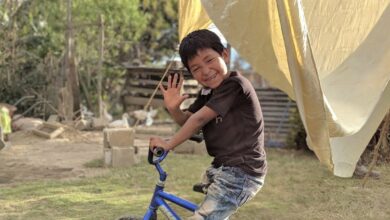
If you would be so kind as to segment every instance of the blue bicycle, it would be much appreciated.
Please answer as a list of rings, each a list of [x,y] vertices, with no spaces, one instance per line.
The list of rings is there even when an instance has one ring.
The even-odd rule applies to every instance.
[[[173,220],[179,220],[181,219],[178,215],[170,206],[166,201],[169,201],[190,211],[193,212],[199,207],[197,205],[191,202],[168,193],[164,191],[165,183],[167,175],[160,164],[166,157],[169,151],[166,151],[162,148],[156,147],[153,151],[149,150],[148,157],[148,162],[152,165],[154,165],[159,174],[159,180],[156,185],[149,207],[146,213],[143,218],[131,217],[122,217],[117,220],[137,220],[141,219],[146,220],[157,220],[157,210],[160,209],[167,218]],[[202,140],[196,137],[193,137],[190,139],[199,142]]]

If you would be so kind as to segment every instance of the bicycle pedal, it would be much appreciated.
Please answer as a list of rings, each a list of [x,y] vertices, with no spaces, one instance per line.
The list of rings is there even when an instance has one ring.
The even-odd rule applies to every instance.
[[[193,185],[193,191],[205,194],[207,193],[207,187],[206,185],[201,183],[196,183],[198,184]]]

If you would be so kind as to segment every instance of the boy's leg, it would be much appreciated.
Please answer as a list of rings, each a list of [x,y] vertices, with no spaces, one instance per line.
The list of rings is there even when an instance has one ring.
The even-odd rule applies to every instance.
[[[195,211],[194,215],[188,219],[194,220],[197,219],[201,220],[203,219],[207,220],[218,219],[228,219],[232,214],[236,212],[239,207],[249,200],[253,198],[263,185],[265,179],[261,178],[258,178],[248,175],[238,168],[230,167],[221,167],[219,168],[214,168],[214,174],[211,184],[208,188],[207,194],[199,209]]]

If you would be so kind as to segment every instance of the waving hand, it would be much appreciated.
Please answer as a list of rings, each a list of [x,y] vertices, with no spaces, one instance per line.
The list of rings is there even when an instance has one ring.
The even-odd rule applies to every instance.
[[[180,92],[183,84],[184,78],[182,74],[179,76],[178,74],[174,74],[174,76],[168,76],[168,84],[166,90],[162,84],[158,85],[163,95],[164,99],[164,103],[166,107],[169,111],[174,111],[179,109],[181,104],[184,100],[188,98],[188,95],[181,95]]]

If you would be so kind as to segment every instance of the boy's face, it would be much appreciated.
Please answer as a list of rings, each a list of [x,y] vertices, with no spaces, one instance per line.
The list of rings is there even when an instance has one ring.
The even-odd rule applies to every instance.
[[[208,49],[202,49],[198,51],[197,55],[188,61],[188,65],[191,72],[193,76],[199,83],[205,87],[213,89],[217,88],[221,84],[224,79],[228,77],[228,72],[226,62],[227,64],[229,57],[226,48],[221,55],[217,52],[212,49],[206,48]]]

